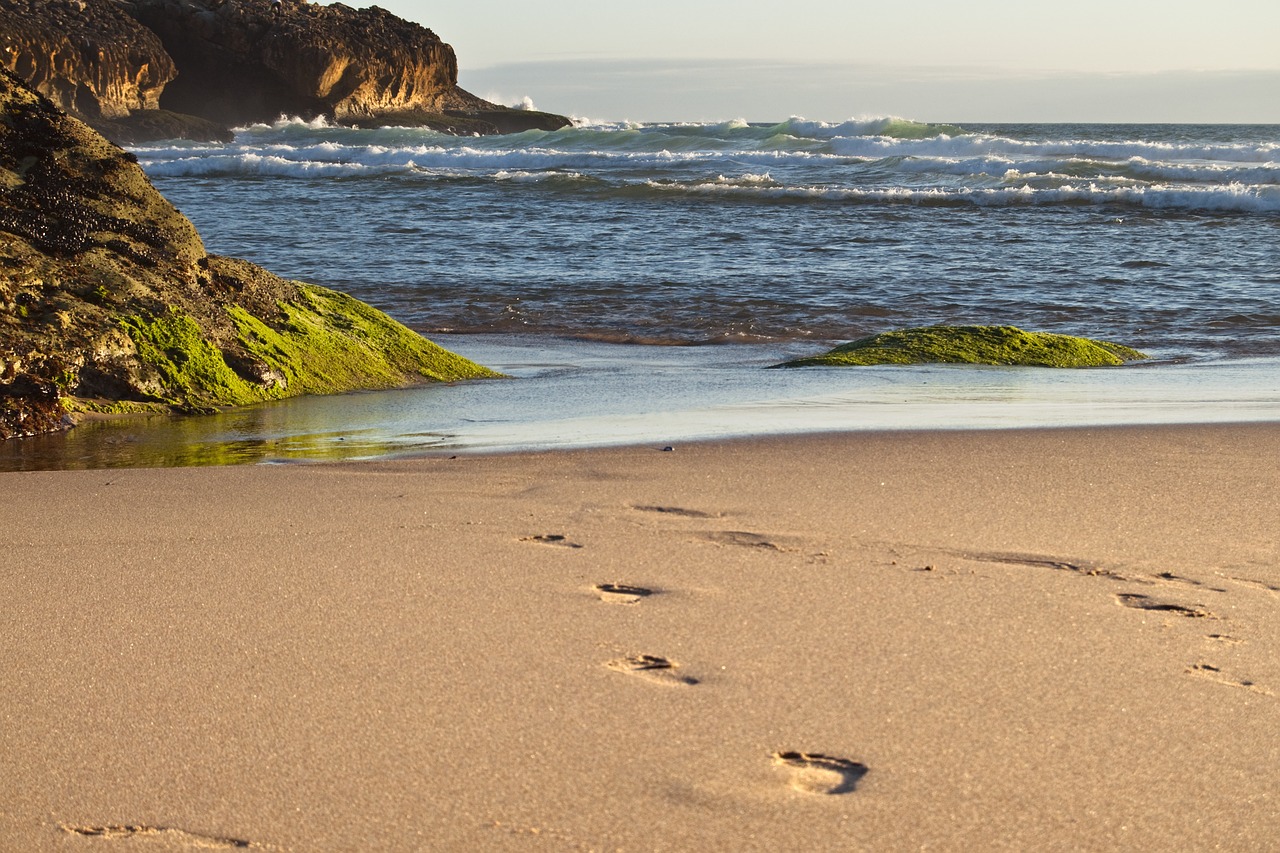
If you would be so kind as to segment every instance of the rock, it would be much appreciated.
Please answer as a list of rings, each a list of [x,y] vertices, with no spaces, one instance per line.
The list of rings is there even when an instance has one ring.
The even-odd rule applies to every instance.
[[[564,116],[507,108],[483,100],[457,87],[457,63],[453,50],[432,31],[377,7],[358,10],[340,3],[324,6],[297,0],[284,0],[284,14],[273,15],[269,0],[0,0],[0,63],[67,112],[84,120],[116,142],[131,143],[161,138],[230,139],[229,127],[271,121],[286,113],[310,119],[324,114],[339,123],[425,125],[449,132],[490,134],[565,127],[571,123]]]
[[[66,426],[68,412],[140,410],[202,411],[295,395],[398,386],[421,381],[489,377],[497,374],[444,350],[363,303],[330,290],[280,278],[245,261],[208,255],[194,226],[152,187],[134,158],[29,89],[6,71],[0,71],[0,438],[45,432]]]
[[[220,5],[192,0],[125,0],[123,8],[157,35],[182,72],[167,90],[165,107],[201,116],[226,125],[272,120],[283,113],[310,118],[325,113],[340,121],[351,116],[369,116],[379,111],[420,109],[437,112],[456,86],[457,67],[452,49],[429,30],[402,20],[379,8],[356,10],[339,4],[332,7],[290,2],[284,15],[272,16],[268,0],[230,0]]]
[[[1148,358],[1145,354],[1117,344],[1064,335],[1024,331],[1014,326],[932,326],[893,331],[843,344],[822,355],[792,360],[776,367],[828,366],[860,366],[894,364],[954,363],[1056,367],[1116,366],[1126,362]]]
[[[119,143],[159,138],[231,139],[229,131],[208,121],[159,109],[159,99],[166,85],[177,76],[177,69],[156,35],[121,10],[113,0],[0,0],[0,65],[26,81],[34,90],[48,97],[60,109],[78,117]]]
[[[0,0],[0,65],[13,72],[63,110],[90,120],[123,118],[138,110],[158,109],[160,93],[178,71],[157,36],[124,13],[114,3],[61,0]]]

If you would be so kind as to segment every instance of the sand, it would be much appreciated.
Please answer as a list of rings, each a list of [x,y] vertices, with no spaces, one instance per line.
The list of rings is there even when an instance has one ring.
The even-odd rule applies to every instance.
[[[7,850],[1134,850],[1274,850],[1280,829],[1280,553],[1275,531],[1280,495],[1280,425],[860,434],[361,464],[0,474],[5,545],[0,557],[0,849]]]

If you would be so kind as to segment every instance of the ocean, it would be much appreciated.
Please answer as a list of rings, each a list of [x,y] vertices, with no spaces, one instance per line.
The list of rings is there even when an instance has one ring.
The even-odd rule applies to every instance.
[[[210,252],[247,258],[279,274],[350,292],[449,348],[510,374],[515,380],[280,403],[224,416],[77,430],[0,454],[3,467],[264,462],[633,443],[667,446],[689,439],[833,429],[1048,426],[1280,419],[1280,126],[926,124],[892,117],[841,122],[586,124],[555,132],[463,138],[412,128],[354,129],[284,118],[239,130],[231,144],[176,142],[132,148],[158,189],[196,224]],[[764,370],[773,363],[882,330],[932,324],[1004,324],[1111,340],[1149,352],[1151,362],[1106,370],[1076,371],[972,367]]]

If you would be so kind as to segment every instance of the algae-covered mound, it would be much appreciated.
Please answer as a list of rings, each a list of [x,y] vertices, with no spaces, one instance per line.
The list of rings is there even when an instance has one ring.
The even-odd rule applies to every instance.
[[[776,366],[783,367],[828,366],[859,366],[899,364],[953,363],[1052,367],[1087,367],[1114,366],[1148,357],[1144,353],[1117,344],[1066,335],[1038,332],[1028,332],[1013,326],[932,326],[897,330],[857,340],[837,347],[822,355],[793,360]]]
[[[0,69],[0,438],[48,432],[66,426],[68,412],[154,410],[202,411],[292,396],[496,376],[492,371],[446,351],[373,308],[340,293],[281,278],[247,262],[207,254],[192,224],[153,188],[133,158]]]

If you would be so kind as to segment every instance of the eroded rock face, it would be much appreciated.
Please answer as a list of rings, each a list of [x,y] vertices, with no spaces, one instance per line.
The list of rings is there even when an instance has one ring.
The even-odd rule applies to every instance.
[[[102,0],[0,0],[0,65],[21,78],[63,110],[88,119],[113,119],[125,117],[136,111],[157,109],[164,86],[175,77],[178,71],[157,36],[122,11],[116,4]]]
[[[457,87],[458,65],[453,49],[432,31],[375,6],[358,10],[341,3],[323,5],[297,0],[283,0],[282,14],[273,14],[270,0],[118,0],[122,8],[158,35],[181,72],[165,90],[160,102],[166,109],[196,115],[229,126],[273,120],[283,114],[312,118],[323,114],[340,123],[391,123],[424,124],[455,133],[491,133],[566,127],[569,119],[551,114],[516,110],[490,103]]]
[[[152,187],[134,158],[30,89],[9,72],[0,70],[0,439],[59,429],[69,411],[147,407],[196,411],[295,395],[403,385],[413,381],[489,376],[493,373],[443,350],[375,310],[344,295],[278,277],[247,262],[208,255],[194,226]]]
[[[162,138],[230,139],[228,128],[289,115],[312,118],[323,114],[341,123],[427,125],[446,132],[482,134],[565,127],[571,122],[562,116],[507,108],[483,100],[457,87],[457,62],[453,50],[432,31],[376,7],[357,9],[339,3],[320,5],[300,0],[283,0],[283,14],[273,13],[271,0],[0,0],[0,62],[66,111],[86,121],[115,141],[126,143]]]
[[[326,114],[339,121],[351,117],[414,109],[438,112],[479,102],[457,92],[457,64],[453,49],[430,30],[401,19],[380,8],[355,9],[341,4],[326,6],[288,0],[281,15],[272,14],[269,0],[125,0],[123,7],[158,35],[183,72],[164,93],[164,106],[231,124],[274,118],[282,113],[307,116]]]

